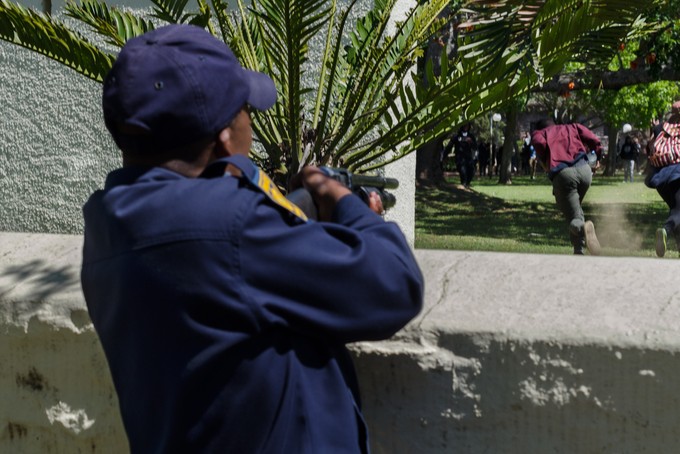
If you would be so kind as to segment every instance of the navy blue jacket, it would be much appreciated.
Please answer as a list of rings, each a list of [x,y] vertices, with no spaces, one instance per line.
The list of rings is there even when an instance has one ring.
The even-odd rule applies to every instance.
[[[356,453],[369,451],[366,430],[361,413],[355,373],[345,343],[389,338],[417,314],[422,306],[423,279],[409,247],[396,224],[385,222],[354,195],[345,197],[337,205],[332,223],[303,221],[275,203],[246,177],[187,178],[163,168],[122,168],[108,174],[105,189],[94,193],[84,207],[85,227],[82,273],[82,285],[89,312],[106,354],[119,400],[122,417],[132,453]],[[218,162],[212,167],[220,174],[225,162]]]

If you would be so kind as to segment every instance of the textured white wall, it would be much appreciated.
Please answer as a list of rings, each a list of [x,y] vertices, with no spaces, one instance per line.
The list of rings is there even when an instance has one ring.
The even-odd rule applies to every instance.
[[[81,206],[92,191],[102,185],[107,172],[120,165],[119,155],[104,126],[100,106],[100,84],[87,80],[64,66],[30,51],[4,42],[0,42],[0,64],[3,69],[0,73],[0,116],[0,230],[9,231],[62,233],[78,233],[82,231]]]
[[[416,155],[417,154],[413,153],[385,167],[385,175],[392,178],[397,178],[400,183],[399,188],[393,191],[397,199],[397,203],[394,208],[387,212],[385,219],[391,221],[398,223],[407,238],[413,247],[415,240],[415,177]],[[395,33],[396,23],[403,19],[411,8],[417,4],[414,0],[398,0],[395,5],[389,26],[387,28],[387,34]]]
[[[425,308],[417,318],[389,341],[352,344],[373,450],[376,454],[449,453],[465,454],[588,453],[676,453],[680,444],[680,395],[677,384],[680,373],[680,290],[676,261],[639,258],[588,257],[416,250],[416,255],[426,279]],[[0,453],[126,453],[127,447],[106,362],[86,312],[78,281],[81,236],[0,233]],[[580,284],[578,276],[599,276],[592,285]]]

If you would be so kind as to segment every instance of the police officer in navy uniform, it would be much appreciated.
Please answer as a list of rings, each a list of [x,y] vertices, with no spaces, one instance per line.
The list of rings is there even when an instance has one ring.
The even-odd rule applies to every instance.
[[[459,130],[456,135],[451,138],[444,150],[444,156],[448,156],[453,148],[457,171],[458,169],[461,185],[466,188],[470,188],[471,182],[475,174],[478,157],[478,147],[475,135],[472,133],[470,124],[466,122]]]
[[[338,182],[307,166],[297,180],[310,192],[319,208],[320,221],[312,221],[280,195],[267,176],[247,157],[252,141],[249,109],[266,110],[276,103],[275,85],[268,76],[242,68],[228,47],[203,29],[188,25],[169,25],[128,41],[103,84],[103,108],[106,125],[123,155],[123,167],[108,174],[104,189],[96,191],[84,206],[85,230],[81,281],[89,312],[107,357],[132,453],[368,453],[368,437],[361,412],[356,376],[345,343],[389,338],[419,313],[422,305],[423,278],[406,240],[396,224],[386,222],[374,211],[381,211],[380,200],[372,197],[369,207]]]

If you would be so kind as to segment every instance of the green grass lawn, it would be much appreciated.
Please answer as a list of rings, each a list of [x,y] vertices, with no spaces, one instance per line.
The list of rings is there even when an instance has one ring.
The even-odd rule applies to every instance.
[[[478,177],[473,181],[471,191],[458,186],[458,176],[448,178],[447,183],[437,186],[419,186],[416,192],[416,230],[415,247],[425,249],[447,249],[562,254],[572,254],[573,250],[569,241],[567,225],[555,205],[550,181],[543,174],[533,180],[524,176],[514,176],[511,185],[499,185],[496,178]],[[594,222],[599,240],[603,248],[602,255],[656,257],[654,250],[654,232],[666,219],[669,210],[656,191],[645,187],[642,175],[633,183],[623,183],[623,176],[605,177],[597,174],[582,204],[586,218]],[[678,257],[672,253],[665,256]]]

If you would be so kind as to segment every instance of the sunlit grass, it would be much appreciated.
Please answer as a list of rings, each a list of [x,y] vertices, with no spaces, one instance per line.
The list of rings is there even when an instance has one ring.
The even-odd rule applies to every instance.
[[[452,177],[447,184],[436,187],[418,187],[416,202],[416,247],[426,249],[450,249],[552,254],[569,254],[573,252],[568,236],[566,223],[556,208],[550,181],[542,175],[533,180],[523,176],[513,178],[511,185],[498,185],[496,177],[476,179],[472,184],[472,190],[463,190]],[[668,208],[655,191],[644,186],[641,175],[634,184],[624,183],[622,176],[604,177],[597,175],[583,202],[586,218],[594,221],[604,255],[654,257],[654,232],[666,219]]]

